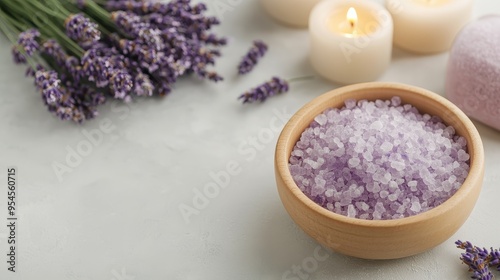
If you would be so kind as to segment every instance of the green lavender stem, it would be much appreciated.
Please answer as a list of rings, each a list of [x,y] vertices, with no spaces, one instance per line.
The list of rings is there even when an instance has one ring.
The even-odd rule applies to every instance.
[[[302,81],[311,80],[316,78],[316,76],[304,76],[300,77],[296,77],[289,79],[288,80],[289,83],[297,82]]]
[[[48,8],[44,5],[40,3],[37,1],[27,1],[26,4],[31,5],[29,4],[33,5],[31,10],[35,12],[35,16],[41,11],[45,12],[46,14],[54,17],[57,18],[62,21],[63,24],[65,20],[69,14],[69,12],[66,13],[66,16],[62,13],[55,11],[52,10]],[[33,7],[35,8],[37,9],[33,9]],[[37,10],[38,8],[38,12]]]

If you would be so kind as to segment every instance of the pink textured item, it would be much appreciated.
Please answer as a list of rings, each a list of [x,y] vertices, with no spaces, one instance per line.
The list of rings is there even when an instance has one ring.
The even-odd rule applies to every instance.
[[[494,15],[483,17],[476,21],[471,23],[464,28],[457,37],[451,50],[446,83],[447,97],[471,117],[488,125],[500,130],[500,16]]]

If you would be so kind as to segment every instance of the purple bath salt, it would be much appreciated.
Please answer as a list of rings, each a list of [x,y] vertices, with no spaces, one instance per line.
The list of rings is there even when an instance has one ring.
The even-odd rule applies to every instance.
[[[293,149],[289,162],[290,171],[296,184],[308,197],[319,205],[333,212],[354,218],[373,220],[383,220],[403,218],[427,211],[443,203],[457,191],[465,180],[469,171],[469,157],[466,138],[456,135],[454,127],[445,125],[439,117],[422,114],[410,104],[402,105],[400,97],[394,97],[390,100],[362,101],[346,100],[345,107],[328,109],[316,117],[309,127],[304,131]]]

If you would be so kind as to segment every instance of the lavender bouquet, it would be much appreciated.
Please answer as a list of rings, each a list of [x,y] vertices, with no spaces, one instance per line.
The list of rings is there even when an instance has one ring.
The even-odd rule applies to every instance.
[[[189,0],[175,0],[165,3],[155,2],[147,0],[9,0],[0,2],[0,29],[13,45],[12,51],[14,63],[27,65],[27,76],[32,77],[48,110],[63,120],[71,120],[79,123],[97,116],[97,107],[111,97],[127,102],[138,96],[164,96],[170,93],[178,77],[191,74],[216,82],[223,79],[220,75],[209,69],[220,55],[219,47],[226,44],[226,39],[210,32],[211,27],[220,23],[217,18],[204,15],[206,7],[203,3],[191,4]]]

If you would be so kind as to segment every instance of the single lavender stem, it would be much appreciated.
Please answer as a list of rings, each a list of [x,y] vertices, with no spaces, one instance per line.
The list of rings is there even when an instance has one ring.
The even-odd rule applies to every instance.
[[[287,92],[289,91],[289,85],[287,81],[278,77],[274,77],[270,80],[242,94],[238,99],[242,99],[242,103],[253,103],[258,101],[263,102],[268,98],[272,96]]]
[[[238,67],[240,76],[241,75],[246,74],[250,72],[256,66],[259,61],[266,53],[268,49],[268,47],[264,42],[260,41],[254,41],[252,48],[249,51],[243,58]]]
[[[71,12],[65,8],[59,0],[53,1],[54,0],[50,0],[50,5],[47,5],[52,7],[52,6],[58,10],[63,14],[67,16],[67,15],[71,14]]]
[[[278,77],[274,77],[270,80],[240,95],[238,99],[242,99],[242,103],[253,103],[258,101],[263,102],[268,98],[275,95],[288,92],[289,90],[289,84],[302,81],[314,79],[317,76],[303,76],[301,77],[296,77],[286,80]]]
[[[97,43],[101,38],[101,33],[98,29],[98,25],[87,18],[83,14],[80,13],[76,14],[72,14],[67,17],[64,23],[67,35],[72,39],[76,41],[80,46],[91,45]]]

